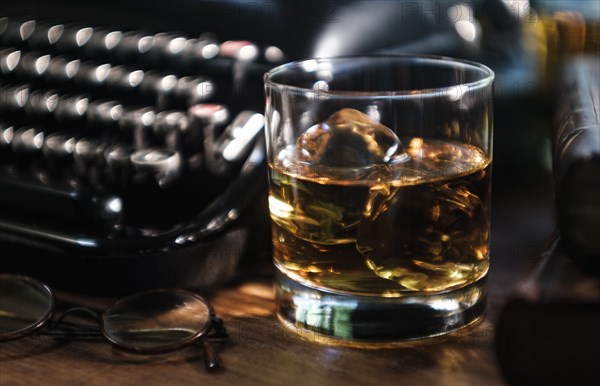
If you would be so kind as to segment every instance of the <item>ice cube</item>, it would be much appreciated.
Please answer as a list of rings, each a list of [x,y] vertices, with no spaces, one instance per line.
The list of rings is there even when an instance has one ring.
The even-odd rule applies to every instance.
[[[357,248],[366,258],[366,264],[377,276],[397,282],[403,288],[418,291],[432,291],[439,290],[468,281],[479,263],[486,257],[488,245],[487,220],[483,204],[472,184],[466,181],[455,180],[446,182],[412,186],[372,189],[359,228],[357,240]]]
[[[405,161],[408,157],[399,138],[392,130],[361,112],[350,108],[345,108],[333,114],[325,121],[310,128],[298,138],[297,145],[298,157],[300,161],[325,167],[344,168],[362,168],[373,165],[382,164],[393,164]]]

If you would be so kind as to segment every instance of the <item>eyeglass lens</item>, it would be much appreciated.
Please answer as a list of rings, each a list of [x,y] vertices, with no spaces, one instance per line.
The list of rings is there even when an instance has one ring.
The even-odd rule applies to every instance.
[[[179,347],[191,343],[207,332],[214,316],[214,312],[207,302],[196,294],[190,292],[177,290],[156,290],[133,295],[118,301],[106,310],[104,314],[102,327],[103,333],[110,341],[122,347],[139,352],[157,352]]]
[[[30,278],[10,275],[0,275],[0,341],[15,339],[21,337],[42,327],[52,314],[54,306],[54,298],[50,289],[40,282]]]

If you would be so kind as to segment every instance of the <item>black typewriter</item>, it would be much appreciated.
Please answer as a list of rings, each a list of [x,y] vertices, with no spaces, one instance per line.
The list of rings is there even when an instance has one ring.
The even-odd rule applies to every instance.
[[[499,88],[508,89],[515,73],[532,77],[512,43],[520,37],[518,17],[501,0],[488,0],[458,5],[464,17],[486,26],[478,40],[465,37],[456,27],[456,20],[426,17],[429,2],[379,2],[374,9],[371,1],[203,0],[172,0],[168,2],[106,0],[90,2],[77,1],[1,0],[0,15],[0,270],[28,273],[54,285],[95,292],[128,291],[160,286],[184,286],[210,289],[230,277],[245,250],[262,242],[268,256],[268,217],[265,201],[264,151],[262,143],[263,73],[284,61],[320,56],[407,52],[445,55],[481,61],[495,68]],[[248,211],[257,203],[263,208],[258,214]],[[261,230],[261,238],[250,233]]]
[[[116,27],[10,14],[0,19],[0,270],[30,274],[64,288],[90,292],[127,292],[148,288],[179,286],[208,290],[230,278],[249,244],[255,243],[253,231],[261,222],[249,212],[261,199],[266,184],[265,155],[262,130],[264,124],[262,74],[284,59],[278,47],[261,45],[245,40],[225,40],[210,32],[192,36],[181,33],[124,29]]]

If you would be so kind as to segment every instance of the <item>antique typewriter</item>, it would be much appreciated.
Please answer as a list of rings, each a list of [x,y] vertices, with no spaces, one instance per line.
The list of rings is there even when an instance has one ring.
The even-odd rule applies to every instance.
[[[262,131],[264,124],[262,74],[285,58],[277,47],[260,45],[244,40],[224,40],[209,32],[194,36],[173,32],[135,30],[0,14],[0,270],[30,274],[59,287],[97,293],[129,292],[146,288],[181,286],[209,290],[231,277],[250,244],[256,244],[255,231],[266,211],[257,216],[249,212],[261,204],[266,183],[265,155]]]

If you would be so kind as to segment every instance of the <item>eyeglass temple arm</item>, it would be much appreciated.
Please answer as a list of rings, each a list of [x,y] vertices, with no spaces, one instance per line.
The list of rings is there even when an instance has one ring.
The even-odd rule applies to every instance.
[[[222,362],[218,354],[211,343],[206,338],[202,338],[203,355],[205,366],[208,371],[215,371],[219,369],[223,366]]]
[[[99,314],[93,310],[88,308],[80,307],[74,307],[65,311],[56,321],[50,322],[46,331],[42,332],[43,335],[76,336],[100,336],[101,334],[100,330],[75,330],[66,332],[61,330],[57,330],[60,326],[65,318],[69,315],[75,313],[84,313],[88,315],[98,322],[101,319]]]
[[[215,316],[212,323],[211,333],[207,336],[202,339],[203,355],[205,366],[208,371],[216,371],[224,366],[218,354],[209,340],[221,340],[227,337],[227,333],[223,321],[219,318]]]

